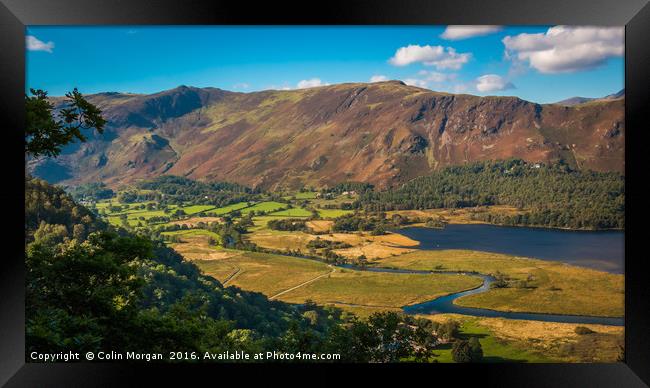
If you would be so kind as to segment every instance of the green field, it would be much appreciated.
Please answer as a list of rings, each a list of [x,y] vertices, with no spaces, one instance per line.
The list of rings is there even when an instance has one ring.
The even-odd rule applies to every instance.
[[[483,362],[531,362],[535,363],[556,362],[561,362],[558,360],[552,360],[540,354],[504,341],[501,341],[494,337],[488,329],[479,325],[473,320],[466,320],[461,324],[459,337],[465,339],[476,337],[480,342],[483,352]],[[439,345],[433,353],[436,354],[435,361],[448,363],[453,361],[451,353],[452,343]]]
[[[284,196],[283,198],[287,200],[290,200],[294,198],[297,200],[314,199],[316,198],[318,193],[316,192],[307,191],[305,192],[298,192],[294,194]]]
[[[263,216],[255,216],[253,219],[254,226],[248,228],[249,232],[253,232],[261,230],[269,230],[267,226],[267,223],[271,220],[273,220],[284,219],[288,217],[280,216],[270,215],[267,215]]]
[[[119,213],[111,213],[107,217],[110,223],[117,226],[122,225],[120,217],[121,214],[126,214],[127,218],[128,224],[132,226],[136,226],[140,222],[144,223],[147,220],[153,217],[158,216],[162,217],[171,215],[161,210],[139,210],[131,211],[127,210]]]
[[[295,194],[296,199],[315,199],[318,193],[316,192],[299,192]]]
[[[122,203],[118,201],[116,200],[118,199],[113,199],[111,200],[102,200],[95,203],[95,206],[98,211],[105,209],[107,209],[110,205],[115,206],[119,206],[123,207],[127,206],[130,208],[136,206],[143,205],[147,205],[153,203],[157,203],[154,201],[147,201],[135,203]]]
[[[240,202],[238,203],[229,205],[211,210],[210,213],[213,213],[217,215],[224,215],[236,210],[240,210],[245,208],[248,207],[248,203],[244,202]]]
[[[135,209],[138,207],[154,203],[156,201],[149,201],[134,203],[121,203],[116,200],[104,200],[96,203],[95,206],[97,212],[106,212],[105,216],[109,223],[115,226],[122,226],[121,215],[126,214],[128,226],[136,227],[140,221],[143,225],[149,218],[157,216],[170,216],[170,213],[166,213],[162,210]],[[109,206],[120,206],[122,209],[118,212],[113,212],[109,211]],[[175,205],[169,205],[168,207],[172,212],[179,207]],[[197,208],[196,206],[187,206],[191,211]]]
[[[353,211],[352,210],[330,209],[318,209],[318,211],[319,215],[323,218],[336,218],[341,216],[344,215],[353,213]]]
[[[161,232],[161,235],[165,235],[172,236],[174,235],[179,236],[190,237],[205,236],[214,238],[217,242],[220,238],[219,235],[211,231],[204,229],[188,229],[190,230],[185,230],[171,231]]]
[[[253,219],[254,226],[248,227],[248,231],[254,234],[255,232],[264,231],[273,232],[277,232],[269,229],[267,225],[269,221],[273,220],[277,220],[291,218],[303,218],[305,217],[296,216],[278,215],[278,211],[269,215],[259,216],[255,216]],[[284,232],[287,233],[293,233],[291,232]]]
[[[179,209],[183,210],[186,214],[191,215],[204,212],[210,210],[215,209],[215,207],[211,205],[191,205],[187,206],[184,206]]]
[[[311,212],[303,208],[293,208],[289,209],[282,210],[275,212],[269,214],[273,216],[292,217],[309,217],[313,214]]]
[[[268,201],[264,202],[258,203],[250,207],[245,208],[241,210],[241,213],[245,215],[253,211],[258,212],[263,211],[269,213],[277,211],[281,209],[286,208],[286,204],[273,201]]]

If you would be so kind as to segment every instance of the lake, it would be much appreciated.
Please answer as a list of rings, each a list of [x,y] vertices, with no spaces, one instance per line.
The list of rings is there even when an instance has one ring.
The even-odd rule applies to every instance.
[[[431,250],[442,249],[463,249],[492,252],[562,262],[578,266],[586,267],[613,273],[624,273],[624,231],[574,231],[558,229],[533,228],[525,227],[512,227],[478,224],[470,225],[448,225],[443,229],[423,228],[417,227],[401,229],[397,232],[420,242],[419,248]]]

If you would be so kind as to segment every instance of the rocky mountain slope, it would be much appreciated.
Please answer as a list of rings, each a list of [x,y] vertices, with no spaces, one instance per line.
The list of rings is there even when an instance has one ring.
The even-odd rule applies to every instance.
[[[370,84],[352,83],[298,90],[239,93],[212,88],[180,87],[151,95],[104,93],[88,96],[89,100],[101,108],[109,123],[103,135],[94,136],[86,143],[69,146],[57,160],[30,161],[29,165],[34,174],[54,182],[66,184],[101,181],[113,186],[163,174],[171,174],[206,180],[223,180],[268,188],[329,185],[343,181],[365,181],[382,187],[393,186],[443,167],[474,161],[515,157],[534,162],[547,162],[561,159],[580,169],[624,172],[624,102],[623,98],[593,101],[572,106],[553,104],[540,105],[513,97],[482,97],[441,93],[406,85],[397,80]]]

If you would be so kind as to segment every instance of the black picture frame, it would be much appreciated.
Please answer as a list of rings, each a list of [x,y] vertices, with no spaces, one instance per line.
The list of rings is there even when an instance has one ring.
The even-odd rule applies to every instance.
[[[612,386],[625,387],[650,385],[650,287],[645,286],[644,255],[630,253],[641,252],[644,220],[643,185],[646,169],[643,159],[648,129],[645,119],[650,106],[650,6],[646,0],[493,0],[489,1],[471,0],[329,1],[320,3],[219,1],[201,0],[174,1],[170,0],[0,0],[0,112],[3,143],[0,159],[6,184],[0,194],[4,217],[2,270],[0,274],[0,383],[9,386],[68,386],[129,385],[136,373],[146,373],[148,378],[166,380],[187,376],[176,368],[192,368],[186,373],[214,375],[232,374],[243,382],[259,374],[245,372],[243,365],[150,365],[81,363],[75,364],[25,364],[24,271],[24,248],[18,227],[24,217],[24,166],[21,131],[24,126],[25,25],[92,25],[96,24],[145,25],[171,24],[175,25],[240,24],[255,25],[407,24],[598,25],[626,25],[625,80],[626,150],[625,317],[625,362],[610,364],[508,364],[355,366],[363,376],[409,376],[420,373],[442,380],[441,375],[454,375],[455,384],[475,380],[489,386]],[[266,373],[285,375],[295,369],[310,369],[315,366],[265,365]],[[320,366],[319,376],[334,378],[337,372],[350,369],[349,365]]]

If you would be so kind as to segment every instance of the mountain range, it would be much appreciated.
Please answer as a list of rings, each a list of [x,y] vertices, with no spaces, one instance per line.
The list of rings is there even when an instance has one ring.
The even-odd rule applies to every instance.
[[[573,97],[559,101],[557,104],[571,106],[586,103],[586,102],[608,100],[612,100],[624,98],[625,94],[625,89],[622,90],[616,93],[612,94],[600,98],[578,97],[580,96]]]
[[[200,180],[233,182],[270,189],[309,186],[322,187],[345,181],[369,182],[383,188],[394,186],[444,167],[475,161],[516,157],[532,162],[551,162],[562,160],[575,168],[624,172],[624,96],[567,104],[540,104],[513,97],[478,96],[437,92],[407,85],[398,80],[374,83],[350,83],[295,90],[271,90],[247,93],[233,92],[219,89],[182,86],[155,94],[101,93],[86,96],[88,100],[99,107],[108,121],[103,135],[93,134],[86,143],[77,143],[66,147],[57,159],[30,160],[28,166],[33,174],[54,183],[70,185],[101,181],[113,187],[164,174],[178,175]],[[62,98],[52,97],[54,107],[62,105]]]

